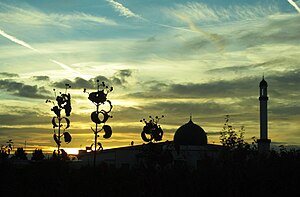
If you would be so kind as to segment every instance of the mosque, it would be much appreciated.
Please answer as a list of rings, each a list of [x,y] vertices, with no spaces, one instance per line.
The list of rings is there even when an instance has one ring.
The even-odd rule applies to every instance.
[[[196,124],[190,119],[189,122],[179,127],[175,133],[173,141],[169,141],[153,143],[152,142],[145,144],[102,150],[97,153],[96,162],[98,164],[103,162],[107,164],[118,168],[125,167],[133,167],[139,165],[146,167],[150,167],[147,165],[159,166],[168,164],[183,165],[187,165],[191,168],[197,168],[197,164],[199,166],[202,160],[208,157],[217,157],[223,147],[219,145],[209,144],[207,142],[207,136],[205,131],[200,126]],[[91,152],[81,151],[77,157],[86,164],[91,165],[93,164],[94,154]]]
[[[118,168],[131,168],[136,166],[153,167],[180,166],[185,166],[192,169],[198,169],[208,157],[212,159],[219,157],[224,148],[223,146],[214,144],[208,144],[207,135],[203,128],[192,121],[192,116],[186,124],[179,127],[175,133],[172,141],[159,142],[155,143],[150,142],[146,144],[129,146],[103,150],[96,152],[96,158],[94,152],[89,152],[86,150],[79,150],[78,159],[82,161],[83,164],[90,165],[103,163]],[[271,139],[268,139],[268,117],[267,102],[268,102],[267,89],[268,85],[263,76],[263,78],[259,85],[260,91],[259,102],[260,100],[260,138],[258,141],[258,151],[263,154],[269,152]]]

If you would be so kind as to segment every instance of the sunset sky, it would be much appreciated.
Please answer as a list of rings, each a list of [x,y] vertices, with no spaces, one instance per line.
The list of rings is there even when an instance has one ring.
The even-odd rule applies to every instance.
[[[95,106],[87,99],[88,95],[83,93],[83,87],[90,92],[96,90],[96,78],[115,88],[108,96],[114,106],[111,114],[113,118],[106,123],[113,128],[113,136],[109,139],[99,138],[104,148],[127,146],[133,141],[137,144],[143,143],[140,136],[143,124],[138,121],[149,116],[166,116],[159,122],[165,132],[163,140],[173,140],[173,134],[180,126],[188,122],[191,114],[194,123],[198,124],[207,132],[209,143],[219,143],[219,133],[222,129],[225,115],[230,115],[231,122],[236,129],[243,125],[246,130],[245,139],[250,142],[253,136],[259,137],[259,83],[263,75],[269,85],[269,135],[273,146],[286,145],[300,147],[300,0],[190,0],[88,0],[0,0],[0,145],[5,145],[8,139],[13,139],[15,146],[26,146],[31,149],[40,148],[51,150],[55,145],[51,120],[54,115],[51,104],[45,103],[46,99],[55,99],[53,88],[63,92],[65,83],[69,83],[73,87],[68,90],[72,97],[71,126],[68,130],[73,138],[70,144],[61,143],[63,148],[83,148],[92,144],[94,136],[90,128],[94,125],[89,116],[95,110]]]

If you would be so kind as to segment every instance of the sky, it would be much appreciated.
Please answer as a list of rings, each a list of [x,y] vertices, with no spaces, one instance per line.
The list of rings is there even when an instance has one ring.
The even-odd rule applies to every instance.
[[[209,143],[219,144],[219,138],[225,119],[225,115],[230,115],[231,124],[238,130],[241,126],[245,126],[245,138],[250,144],[253,136],[259,137],[259,84],[263,75],[268,83],[269,137],[272,141],[272,146],[300,146],[300,58],[300,0],[162,0],[44,0],[0,0],[0,144],[5,145],[8,139],[13,139],[15,147],[24,145],[29,149],[41,148],[45,150],[53,150],[56,145],[52,138],[53,132],[51,121],[54,114],[50,109],[54,106],[44,101],[47,99],[55,100],[54,90],[64,92],[66,82],[72,86],[68,91],[72,97],[71,127],[67,130],[72,136],[72,142],[68,144],[62,143],[62,147],[70,151],[76,148],[85,148],[93,143],[94,135],[91,129],[94,125],[89,116],[96,108],[83,92],[84,87],[89,92],[96,91],[96,79],[103,81],[115,89],[107,95],[113,106],[112,117],[107,123],[112,127],[113,133],[111,139],[103,139],[101,132],[99,139],[105,149],[115,147],[128,146],[132,140],[136,144],[143,144],[140,134],[144,125],[139,121],[150,116],[165,116],[159,123],[164,131],[163,141],[167,140],[171,141],[176,130],[192,118],[193,122],[201,126],[207,133]]]

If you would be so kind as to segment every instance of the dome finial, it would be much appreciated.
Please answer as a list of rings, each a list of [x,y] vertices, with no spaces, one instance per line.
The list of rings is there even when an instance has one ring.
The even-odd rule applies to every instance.
[[[190,118],[189,123],[193,123],[192,118],[192,113],[190,113]]]
[[[193,123],[191,119],[192,119],[192,114],[190,114],[190,121],[179,128],[177,130],[175,133],[174,137],[174,141],[175,145],[195,145],[197,146],[202,145],[206,145],[207,143],[207,139],[206,132],[198,125]]]

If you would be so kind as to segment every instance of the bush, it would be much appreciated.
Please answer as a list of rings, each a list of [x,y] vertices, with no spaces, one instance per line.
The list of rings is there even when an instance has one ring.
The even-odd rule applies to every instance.
[[[33,153],[32,152],[32,156],[31,160],[37,160],[35,161],[39,160],[43,160],[45,157],[42,151],[42,149],[35,149]]]

